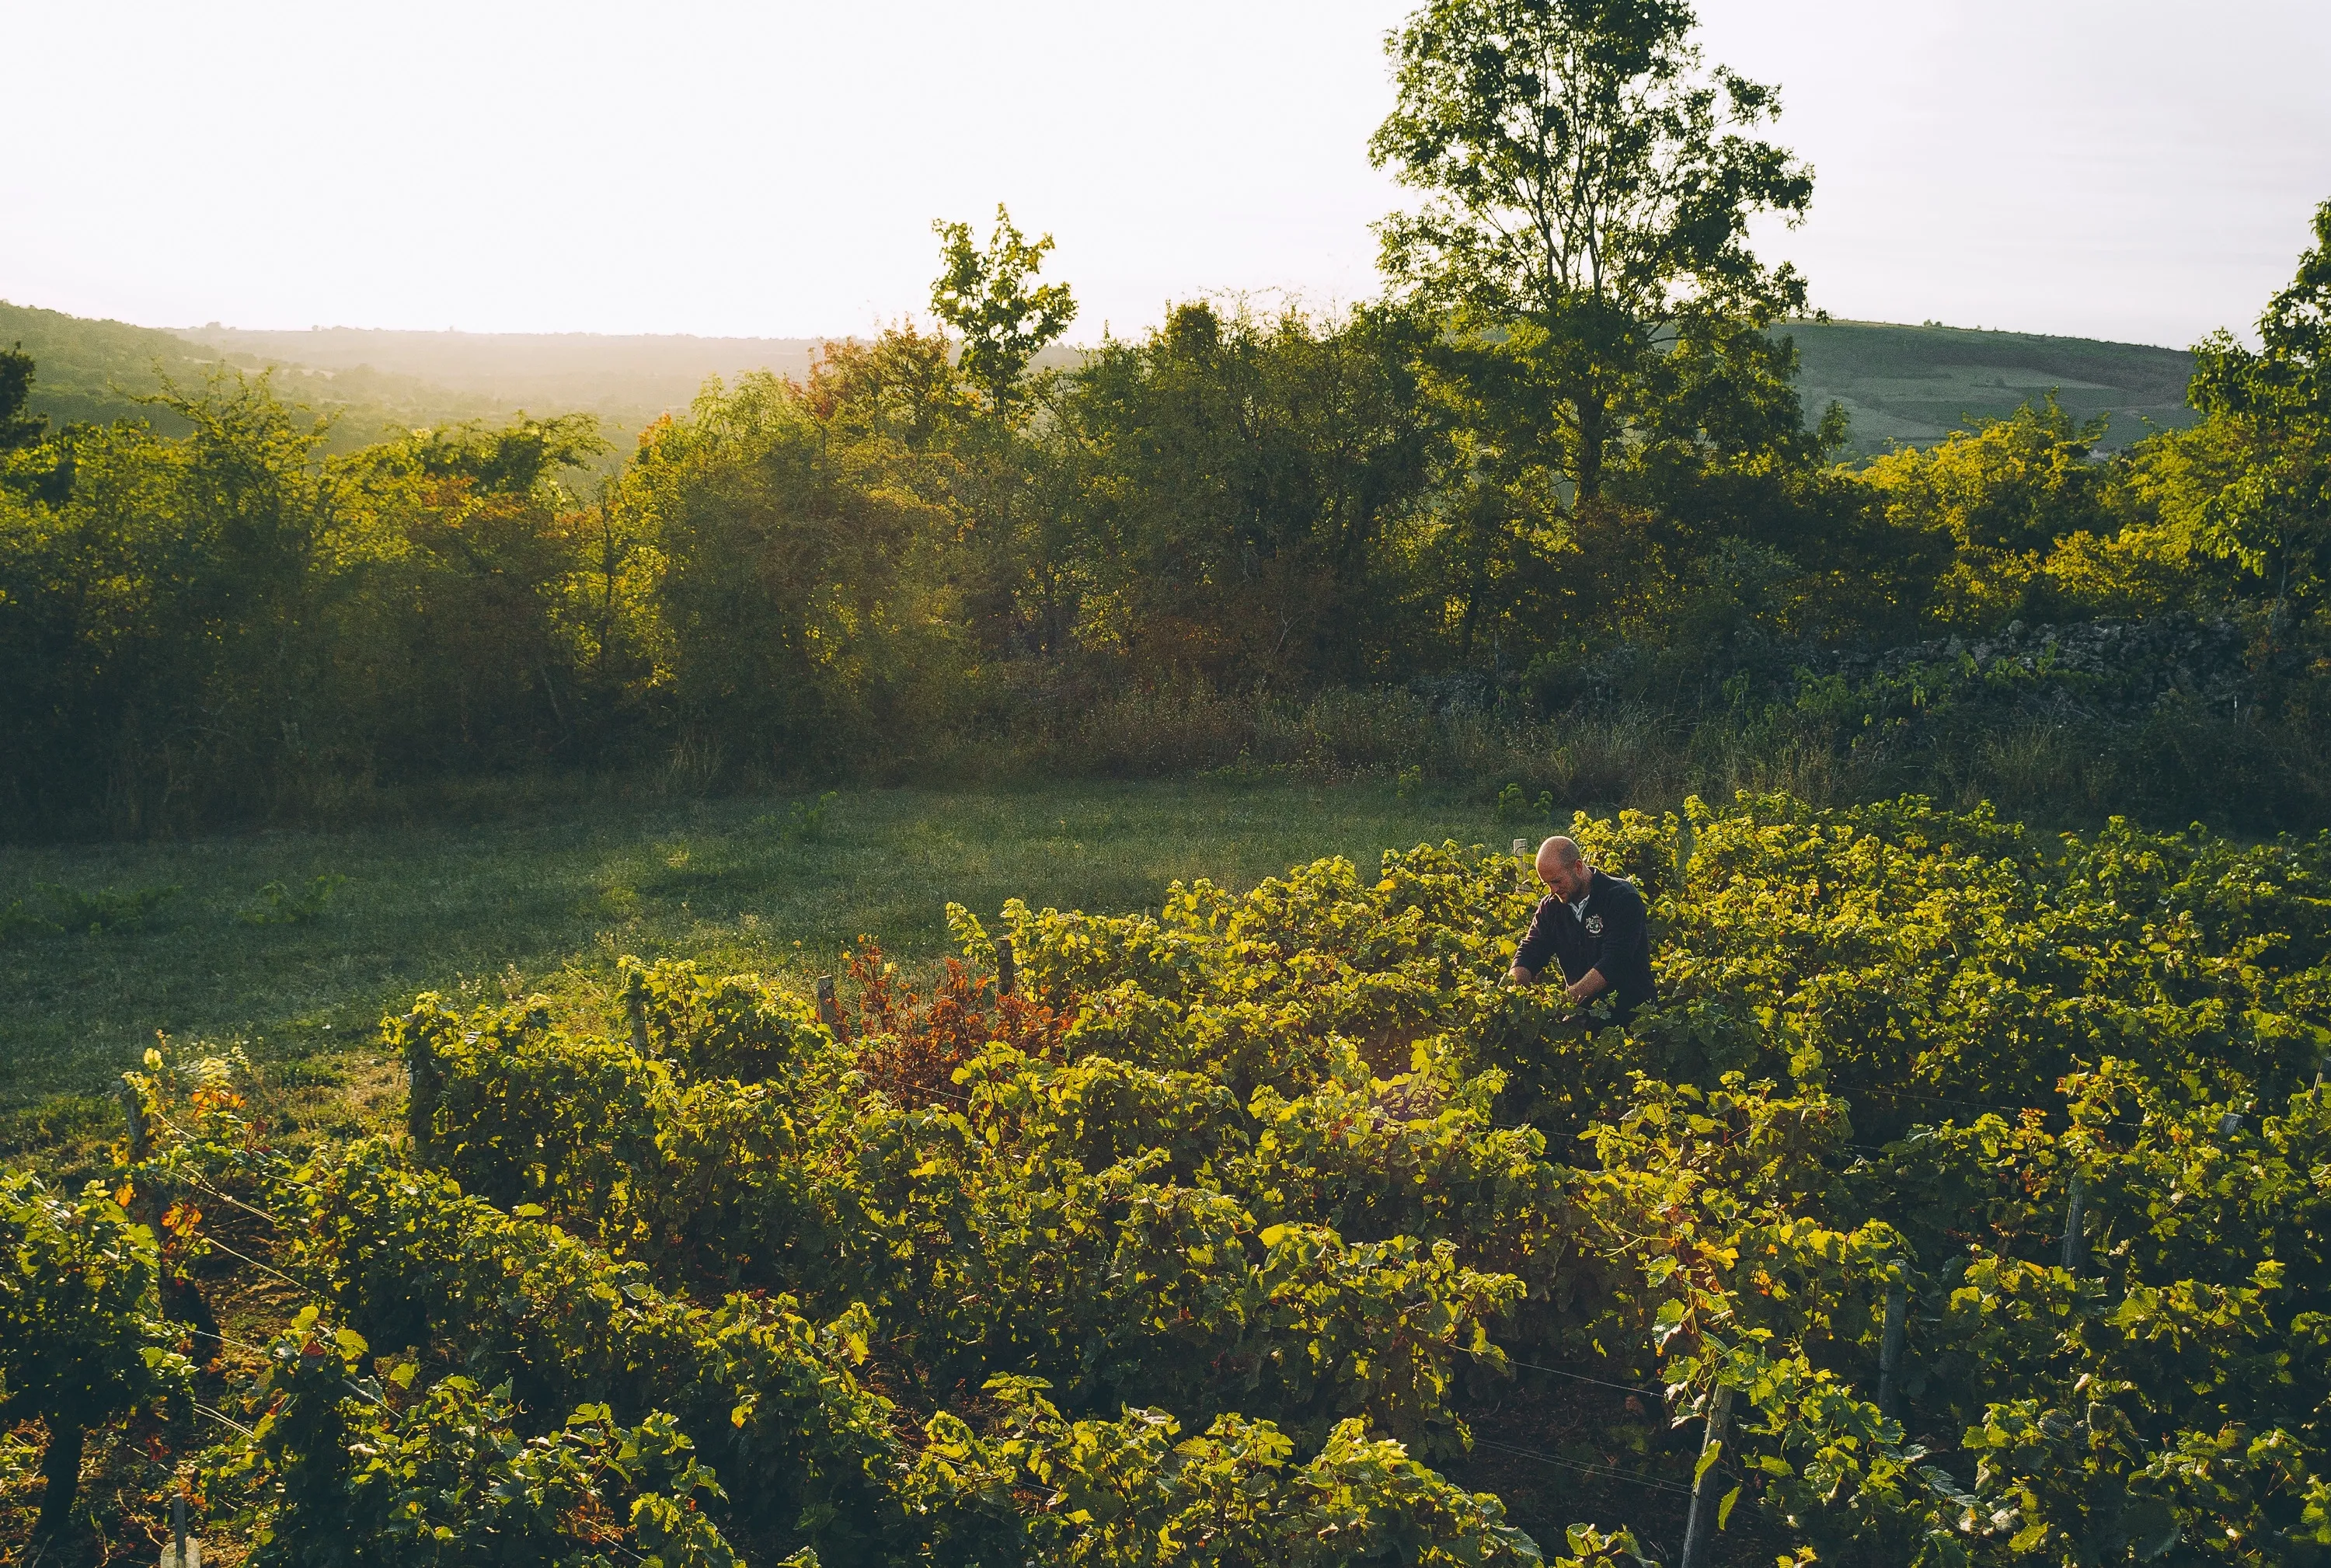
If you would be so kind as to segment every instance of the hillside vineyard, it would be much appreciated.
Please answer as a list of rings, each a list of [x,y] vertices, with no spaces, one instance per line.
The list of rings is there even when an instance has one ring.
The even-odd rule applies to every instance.
[[[503,1562],[722,1563],[1458,1563],[1672,1561],[1689,1530],[1704,1563],[2305,1562],[2326,1539],[2325,1286],[2329,838],[2252,845],[2126,827],[2055,840],[1912,800],[1839,812],[1748,795],[1724,808],[1575,822],[1590,857],[1636,879],[1651,905],[1663,1004],[1622,1031],[1499,980],[1534,894],[1523,861],[1453,844],[1299,868],[1244,895],[1177,884],[1156,914],[1108,917],[1006,906],[995,932],[953,909],[961,955],[927,1001],[866,950],[832,1011],[755,978],[632,965],[606,1017],[556,1016],[540,999],[461,1013],[430,995],[383,1026],[412,1079],[408,1134],[281,1151],[242,1115],[231,1063],[148,1060],[119,1174],[68,1201],[13,1175],[0,1231],[38,1295],[47,1238],[109,1235],[146,1266],[147,1402],[166,1413],[205,1392],[199,1511],[253,1539],[252,1563]],[[298,1314],[250,1381],[195,1371],[215,1350],[163,1325],[153,1278],[204,1271],[209,1250],[272,1271]],[[1481,1478],[1495,1473],[1579,1524],[1536,1538]]]

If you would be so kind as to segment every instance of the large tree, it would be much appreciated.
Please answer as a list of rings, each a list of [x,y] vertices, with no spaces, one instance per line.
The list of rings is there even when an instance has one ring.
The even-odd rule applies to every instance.
[[[2193,465],[2185,498],[2196,540],[2205,550],[2238,564],[2271,594],[2278,607],[2295,598],[2305,603],[2319,599],[2331,556],[2331,200],[2313,214],[2315,245],[2302,254],[2294,281],[2273,298],[2257,325],[2261,345],[2253,351],[2222,329],[2197,345],[2189,400],[2209,418],[2184,444],[2204,459]]]
[[[1789,372],[1786,347],[1767,347],[1762,328],[1804,307],[1804,286],[1792,268],[1763,265],[1747,246],[1748,221],[1761,212],[1802,216],[1811,197],[1811,170],[1754,131],[1778,114],[1774,90],[1704,62],[1690,37],[1696,17],[1681,0],[1430,0],[1386,44],[1396,69],[1397,104],[1371,141],[1372,157],[1426,199],[1379,224],[1384,266],[1395,285],[1451,317],[1461,377],[1495,427],[1489,433],[1508,462],[1550,470],[1567,501],[1590,504],[1601,495],[1621,443],[1672,439],[1679,414],[1705,428],[1695,439],[1720,443],[1740,409],[1774,406],[1768,390]],[[1710,380],[1753,383],[1728,397]],[[1793,396],[1779,412],[1791,432],[1797,424]]]

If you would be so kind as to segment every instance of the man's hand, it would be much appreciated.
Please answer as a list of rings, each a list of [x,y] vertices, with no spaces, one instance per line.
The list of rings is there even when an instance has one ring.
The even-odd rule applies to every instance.
[[[1526,986],[1531,984],[1535,978],[1533,972],[1517,965],[1509,969],[1507,978],[1508,984],[1518,986]]]
[[[1565,995],[1573,1004],[1588,1003],[1607,989],[1607,982],[1599,969],[1591,969],[1579,981],[1565,987]]]

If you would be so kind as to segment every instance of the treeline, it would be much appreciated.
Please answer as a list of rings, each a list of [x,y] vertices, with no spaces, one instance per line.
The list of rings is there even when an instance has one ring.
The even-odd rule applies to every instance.
[[[192,433],[168,440],[133,422],[42,432],[19,420],[0,470],[0,812],[21,830],[146,832],[364,810],[376,791],[512,772],[665,770],[692,786],[849,774],[881,778],[1248,765],[1433,774],[1605,801],[1644,790],[1778,785],[1828,798],[1917,787],[2081,814],[2126,807],[2269,823],[2317,819],[2331,801],[2320,748],[2331,436],[2319,327],[2331,297],[2331,208],[2251,351],[2222,334],[2200,347],[2192,398],[2205,418],[2108,459],[2052,402],[1927,449],[1839,465],[1842,415],[1801,408],[1784,318],[1803,309],[1803,283],[1746,252],[1748,215],[1803,210],[1810,179],[1753,132],[1771,98],[1721,71],[1673,100],[1626,156],[1672,176],[1594,279],[1569,279],[1486,244],[1487,220],[1528,182],[1581,177],[1556,160],[1485,193],[1451,170],[1481,126],[1445,106],[1551,90],[1543,83],[1481,80],[1458,5],[1427,8],[1394,43],[1402,95],[1374,150],[1431,201],[1385,227],[1386,298],[1338,315],[1201,299],[1056,372],[1029,366],[1074,315],[1065,286],[1037,282],[1049,241],[944,224],[936,328],[832,345],[804,384],[747,375],[649,428],[612,480],[585,477],[603,442],[581,417],[423,431],[342,456],[262,377],[167,394]],[[2162,665],[2129,691],[2062,667],[2031,628],[2098,620],[2177,624],[2240,650],[2234,670]],[[1696,61],[1667,6],[1641,23],[1651,54]],[[2011,626],[2023,655],[2004,666],[1984,651]],[[1909,662],[1854,657],[1927,643]]]
[[[2225,345],[2204,353],[2198,425],[2107,460],[2051,405],[1854,470],[1832,465],[1787,385],[1788,347],[1775,338],[1764,368],[1771,404],[1757,427],[1627,444],[1590,502],[1547,480],[1501,470],[1448,362],[1457,355],[1430,317],[1377,307],[1327,318],[1200,303],[1004,400],[965,369],[960,340],[901,328],[867,344],[835,344],[805,385],[750,375],[644,432],[620,477],[580,496],[574,477],[604,449],[587,420],[418,432],[345,456],[263,380],[224,380],[169,401],[194,431],[166,440],[137,423],[70,427],[7,457],[0,492],[0,714],[9,818],[131,832],[333,810],[383,784],[543,767],[633,768],[677,759],[697,784],[845,772],[1128,770],[1235,759],[1502,772],[1565,784],[1560,735],[1463,746],[1450,735],[1451,705],[1627,752],[1638,766],[1685,765],[1714,735],[1770,764],[1789,741],[1835,753],[1836,766],[1871,737],[1846,733],[1888,703],[1869,683],[1811,679],[1823,651],[2094,618],[2234,617],[2241,661],[2226,707],[2170,703],[2178,750],[2231,748],[2268,782],[2278,815],[2320,803],[2306,739],[2322,699],[2320,414],[2309,429],[2237,379],[2280,367]],[[1997,746],[2000,708],[1976,702],[1960,740]],[[1983,696],[1983,670],[1940,660],[1928,678]],[[2171,782],[2175,800],[2207,807],[2205,764]],[[2085,752],[2051,707],[2027,728]],[[1629,755],[1584,786],[1623,789]]]

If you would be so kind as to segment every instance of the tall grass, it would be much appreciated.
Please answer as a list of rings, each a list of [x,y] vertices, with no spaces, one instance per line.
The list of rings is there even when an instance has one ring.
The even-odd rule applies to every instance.
[[[1550,718],[1480,707],[1439,706],[1406,689],[1339,690],[1306,698],[1228,693],[1192,681],[1123,690],[1022,714],[993,732],[943,738],[935,754],[947,775],[986,779],[1139,778],[1204,773],[1319,781],[1411,776],[1489,797],[1515,783],[1533,800],[1549,794],[1565,811],[1578,805],[1671,804],[1689,793],[1727,799],[1736,790],[1780,791],[1823,805],[1919,792],[1960,808],[1985,801],[2033,821],[2075,824],[2120,813],[2176,826],[2194,819],[2244,829],[2307,829],[2331,823],[2331,738],[2309,723],[2264,724],[2172,701],[2136,719],[2042,716],[1964,707],[1912,721],[1865,716],[1858,708],[1785,702],[1695,715],[1638,703],[1587,704]]]
[[[1438,704],[1407,689],[1336,689],[1303,696],[1223,690],[1195,679],[1084,692],[1017,693],[984,713],[880,737],[854,736],[845,752],[861,760],[794,773],[703,736],[681,737],[663,758],[614,769],[558,768],[426,778],[397,784],[322,771],[308,781],[275,779],[264,821],[274,826],[331,830],[374,826],[422,827],[594,813],[797,788],[929,785],[1042,786],[1062,781],[1189,778],[1322,783],[1410,778],[1488,801],[1508,784],[1575,806],[1670,806],[1689,793],[1721,800],[1740,790],[1781,791],[1822,806],[1917,793],[1960,809],[1985,801],[2025,820],[2077,826],[2119,813],[2165,827],[2197,820],[2248,831],[2310,830],[2331,823],[2331,727],[2296,719],[2278,724],[2173,700],[2136,718],[1956,708],[1905,720],[1826,698],[1697,712],[1647,700],[1599,700],[1546,717],[1509,708]]]

